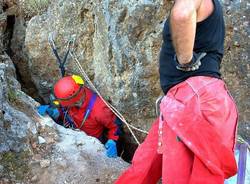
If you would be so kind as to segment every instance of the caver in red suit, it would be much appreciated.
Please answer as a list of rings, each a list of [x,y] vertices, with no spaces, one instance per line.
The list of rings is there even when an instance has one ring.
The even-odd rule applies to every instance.
[[[116,143],[121,133],[121,122],[116,116],[103,101],[100,97],[91,90],[85,86],[84,87],[84,82],[81,77],[76,75],[62,77],[54,86],[54,95],[53,104],[59,107],[60,114],[55,121],[60,124],[64,126],[82,130],[88,135],[98,138],[101,142],[105,143],[105,147],[111,149],[115,149]],[[117,156],[117,150],[110,150],[110,153],[107,153],[108,156],[113,157]]]
[[[166,21],[163,32],[163,43],[160,55],[160,80],[162,89],[165,95],[160,104],[160,116],[153,124],[145,140],[136,151],[130,167],[122,173],[115,183],[120,184],[155,184],[162,178],[162,184],[223,184],[225,179],[236,174],[237,170],[237,166],[234,156],[234,150],[237,121],[237,112],[235,104],[221,78],[219,69],[223,53],[223,47],[225,32],[222,10],[218,0],[211,0],[213,7],[212,13],[204,20],[196,24],[196,28],[193,52],[193,57],[189,63],[185,65],[181,64],[177,59],[175,49],[172,43],[169,19]],[[179,4],[185,1],[178,1]]]
[[[233,152],[235,140],[237,113],[234,102],[228,93],[222,80],[214,78],[201,76],[199,77],[192,77],[170,89],[167,95],[163,98],[160,106],[161,114],[160,118],[155,121],[147,137],[143,143],[137,150],[133,158],[132,165],[117,179],[116,184],[156,184],[161,177],[164,184],[224,184],[224,179],[236,174],[237,168]]]

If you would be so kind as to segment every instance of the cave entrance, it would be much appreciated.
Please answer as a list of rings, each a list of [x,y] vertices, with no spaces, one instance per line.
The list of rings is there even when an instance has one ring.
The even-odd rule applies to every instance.
[[[138,147],[138,145],[134,140],[132,135],[130,134],[132,133],[126,133],[126,132],[121,136],[120,141],[120,142],[123,147],[122,146],[123,150],[121,151],[123,151],[120,156],[123,160],[129,163],[131,163],[133,157],[135,152]]]
[[[44,100],[40,97],[39,93],[32,80],[31,77],[28,65],[28,58],[25,57],[25,53],[22,53],[23,51],[16,53],[16,51],[12,50],[12,45],[10,44],[19,44],[22,49],[25,40],[21,40],[20,43],[13,42],[13,37],[15,37],[14,33],[15,25],[17,21],[16,16],[14,15],[10,15],[8,16],[7,17],[7,25],[5,30],[3,44],[4,42],[4,48],[5,52],[9,55],[13,62],[16,69],[16,73],[17,79],[21,85],[22,90],[30,96],[37,101],[42,104],[44,104]],[[123,135],[121,136],[119,141],[120,157],[125,161],[130,163],[132,159],[136,149],[137,149],[138,145],[134,140],[132,136],[128,131],[129,130],[125,130]],[[8,6],[4,7],[4,11],[9,8],[7,7]],[[124,129],[126,129],[125,125],[124,124]]]
[[[37,101],[41,103],[43,102],[43,99],[41,98],[35,85],[31,78],[30,70],[29,69],[28,58],[25,52],[24,51],[25,31],[19,31],[21,30],[15,31],[16,22],[17,23],[21,24],[20,23],[21,18],[16,17],[16,15],[9,15],[8,14],[6,23],[7,23],[5,30],[3,34],[3,51],[5,51],[11,59],[12,60],[16,70],[16,75],[17,79],[21,85],[22,91],[23,91]],[[2,7],[4,12],[8,10],[8,6],[6,4]],[[24,22],[24,29],[23,27],[21,28],[25,30],[26,26]]]

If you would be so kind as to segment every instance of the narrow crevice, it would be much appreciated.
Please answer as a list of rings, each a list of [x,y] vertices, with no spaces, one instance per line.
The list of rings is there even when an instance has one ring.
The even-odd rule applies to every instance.
[[[41,103],[43,103],[44,102],[42,98],[38,95],[38,91],[31,79],[30,73],[28,70],[28,65],[26,60],[25,62],[25,58],[23,53],[14,53],[14,52],[11,48],[12,41],[11,43],[11,41],[13,37],[15,23],[16,21],[16,17],[13,15],[9,16],[7,16],[7,26],[4,35],[4,41],[3,39],[5,51],[9,56],[13,62],[14,65],[16,69],[16,75],[17,79],[21,85],[21,89],[30,96],[37,101]],[[23,44],[21,43],[13,43],[16,44]],[[6,9],[7,9],[7,7],[3,8]]]
[[[4,38],[4,43],[6,52],[10,57],[14,55],[13,54],[11,48],[11,41],[13,34],[14,27],[15,23],[15,16],[7,16],[7,25],[6,30],[4,34],[5,35]]]

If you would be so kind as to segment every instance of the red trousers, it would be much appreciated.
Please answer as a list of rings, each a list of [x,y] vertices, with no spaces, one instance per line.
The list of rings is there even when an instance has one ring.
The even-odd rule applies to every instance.
[[[159,119],[154,122],[145,141],[140,145],[136,152],[132,161],[132,165],[121,175],[115,183],[118,184],[156,184],[162,176],[162,184],[223,184],[225,179],[236,174],[237,170],[237,166],[234,157],[234,151],[235,137],[237,122],[237,112],[236,107],[222,80],[214,78],[198,76],[190,78],[183,82],[173,87],[162,100],[160,107],[161,114]]]

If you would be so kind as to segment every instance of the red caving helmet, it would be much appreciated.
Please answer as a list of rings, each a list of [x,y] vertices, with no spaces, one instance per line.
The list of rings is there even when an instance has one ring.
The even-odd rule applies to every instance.
[[[54,92],[55,100],[53,100],[53,103],[58,106],[60,105],[64,107],[70,106],[74,104],[82,99],[84,95],[84,91],[83,87],[84,83],[83,79],[79,76],[77,75],[73,75],[71,76],[67,76],[62,78],[58,81],[56,83],[54,86]]]

